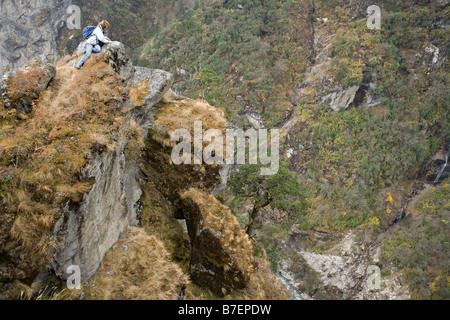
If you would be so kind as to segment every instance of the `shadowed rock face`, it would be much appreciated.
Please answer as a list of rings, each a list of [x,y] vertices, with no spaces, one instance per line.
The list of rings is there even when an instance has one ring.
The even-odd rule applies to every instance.
[[[18,113],[30,113],[32,101],[38,98],[41,92],[45,90],[52,79],[56,74],[56,70],[53,64],[45,56],[41,56],[28,64],[28,66],[19,70],[5,74],[0,84],[0,91],[3,102],[5,106],[8,110],[16,109]]]
[[[72,1],[68,0],[37,0],[23,1],[5,0],[0,2],[0,37],[1,41],[0,50],[0,76],[7,69],[14,69],[26,64],[32,59],[42,54],[49,55],[56,55],[58,34],[65,26],[65,19],[68,17],[66,13],[68,7]]]

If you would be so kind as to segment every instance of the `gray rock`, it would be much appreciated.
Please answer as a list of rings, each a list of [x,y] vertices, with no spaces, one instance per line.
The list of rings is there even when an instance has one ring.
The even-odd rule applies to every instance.
[[[329,94],[322,98],[322,102],[328,104],[335,111],[339,111],[347,109],[354,100],[359,89],[359,86],[353,86],[347,89],[341,89],[341,88],[336,91]]]
[[[73,52],[73,56],[74,56],[78,57],[85,54],[86,52],[86,47],[87,41],[82,41],[78,46],[76,50]]]
[[[54,266],[57,275],[63,279],[67,279],[66,269],[71,265],[80,266],[83,283],[94,275],[106,253],[117,241],[127,233],[129,227],[136,219],[136,203],[140,200],[133,195],[139,195],[139,171],[138,166],[127,163],[124,150],[127,142],[123,139],[115,150],[91,155],[91,159],[89,164],[82,174],[83,179],[92,179],[96,181],[91,191],[85,195],[82,203],[78,209],[69,209],[69,216],[68,221],[59,235],[65,237],[54,260]]]
[[[0,75],[7,70],[13,70],[27,63],[33,58],[42,54],[57,56],[57,40],[61,32],[66,25],[67,14],[66,11],[72,0],[41,0],[19,1],[5,0],[0,2],[0,37],[1,41],[0,50]]]
[[[123,44],[117,41],[115,41],[110,43],[103,46],[102,48],[102,52],[105,52],[108,60],[108,62],[119,75],[122,81],[125,81],[133,78],[135,70],[135,68],[126,52],[125,47]]]
[[[246,113],[245,116],[254,129],[256,130],[265,129],[263,117],[259,114],[255,112],[248,112],[250,113]]]
[[[131,81],[133,85],[140,85],[143,81],[148,81],[148,94],[143,99],[143,106],[135,108],[132,112],[134,117],[140,125],[146,128],[155,128],[153,114],[156,105],[170,88],[174,81],[174,77],[171,73],[161,70],[151,69],[143,67],[135,67],[134,75]]]

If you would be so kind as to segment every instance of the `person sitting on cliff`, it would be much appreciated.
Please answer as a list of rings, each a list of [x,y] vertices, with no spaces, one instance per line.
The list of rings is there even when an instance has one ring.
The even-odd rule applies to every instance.
[[[104,31],[108,29],[110,25],[108,21],[102,20],[95,29],[92,34],[87,40],[86,45],[86,52],[75,68],[80,69],[86,61],[91,55],[93,53],[98,53],[101,51],[101,47],[99,43],[105,44],[113,42],[109,38],[104,35]]]

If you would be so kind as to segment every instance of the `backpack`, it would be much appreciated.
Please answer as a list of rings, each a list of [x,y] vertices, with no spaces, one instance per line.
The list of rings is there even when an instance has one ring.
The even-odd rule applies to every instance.
[[[84,39],[89,39],[92,35],[94,31],[97,28],[94,26],[90,26],[86,27],[83,31],[83,35]]]

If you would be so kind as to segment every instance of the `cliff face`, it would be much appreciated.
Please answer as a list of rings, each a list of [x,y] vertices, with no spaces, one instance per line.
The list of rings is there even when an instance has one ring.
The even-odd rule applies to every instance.
[[[236,222],[223,226],[224,239],[217,241],[214,247],[209,246],[207,238],[202,241],[187,238],[176,219],[186,219],[193,229],[195,224],[191,218],[195,209],[181,197],[186,190],[195,186],[197,197],[214,199],[213,208],[201,210],[202,220],[219,219],[222,205],[209,195],[219,181],[219,166],[174,166],[170,158],[172,146],[169,135],[175,128],[193,129],[193,121],[205,119],[205,128],[226,128],[227,124],[222,111],[203,102],[177,96],[169,90],[173,82],[173,75],[164,71],[133,66],[121,43],[115,42],[103,47],[102,52],[92,56],[79,71],[73,66],[83,53],[79,50],[54,64],[42,58],[36,59],[25,68],[5,75],[0,113],[0,198],[2,203],[0,252],[3,258],[0,265],[0,290],[2,298],[16,298],[21,295],[33,297],[47,286],[52,274],[65,281],[71,274],[67,273],[70,266],[79,266],[81,273],[81,282],[87,286],[91,298],[109,298],[125,294],[127,281],[133,281],[133,273],[121,273],[122,268],[109,270],[115,275],[115,285],[100,293],[89,281],[93,277],[105,280],[103,271],[96,275],[102,262],[114,261],[117,265],[131,263],[155,268],[151,254],[138,260],[139,244],[156,246],[161,253],[159,263],[180,275],[173,282],[170,290],[150,293],[144,287],[135,289],[141,293],[129,297],[157,297],[174,298],[178,290],[187,285],[186,274],[196,275],[194,283],[221,296],[249,286],[251,294],[269,297],[275,294],[255,285],[256,279],[270,279],[270,274],[260,272],[251,279],[251,264],[234,262],[252,260],[252,249],[229,252],[226,237],[239,238],[248,244],[250,240]],[[204,283],[198,275],[199,266],[206,262],[209,256],[224,264],[213,271],[219,275],[216,282]],[[15,90],[15,84],[27,79],[30,70],[38,74],[48,75],[29,82],[30,90]],[[117,242],[122,239],[121,245],[127,248],[130,262],[117,251]],[[192,283],[190,298],[199,297],[198,288]],[[167,222],[156,228],[157,220]],[[149,275],[148,281],[159,281]],[[184,262],[191,264],[191,268],[185,268]],[[26,99],[11,99],[21,95]],[[49,75],[44,70],[54,70]]]
[[[139,164],[140,158],[125,154],[130,140],[125,137],[118,137],[115,147],[100,153],[92,153],[90,161],[81,174],[81,179],[96,181],[90,192],[84,196],[82,204],[75,210],[66,209],[68,217],[67,224],[57,233],[64,236],[64,241],[58,253],[54,262],[57,275],[66,278],[67,267],[71,265],[78,265],[82,272],[82,279],[88,280],[93,276],[106,253],[116,241],[126,234],[129,226],[138,226],[137,208],[142,192],[139,185],[140,173]],[[124,82],[124,90],[130,90],[131,86],[144,82],[149,85],[144,88],[145,96],[142,101],[142,105],[137,108],[129,110],[125,115],[127,125],[133,121],[138,126],[143,128],[154,117],[152,109],[170,87],[172,83],[172,75],[161,70],[153,70],[145,68],[134,67],[125,53],[123,45],[119,43],[113,43],[103,47],[106,61]],[[76,59],[68,63],[73,64],[81,54],[79,49],[75,54]]]
[[[116,149],[100,154],[96,154],[82,173],[82,179],[93,179],[95,183],[91,191],[85,195],[80,208],[76,210],[66,209],[61,219],[67,218],[67,223],[62,226],[60,230],[56,230],[57,234],[63,236],[64,240],[56,256],[55,263],[56,274],[65,279],[69,276],[65,273],[69,266],[76,265],[80,267],[82,272],[82,279],[88,279],[95,273],[105,254],[117,240],[126,234],[130,223],[136,224],[136,204],[139,199],[140,191],[137,179],[138,177],[132,165],[128,173],[125,169],[127,163],[124,151],[127,141],[120,141]]]
[[[29,67],[7,75],[4,82],[3,103],[5,107],[3,114],[11,113],[23,119],[23,123],[17,123],[17,127],[29,126],[31,122],[38,127],[43,140],[33,146],[34,155],[23,159],[24,163],[16,165],[16,171],[7,179],[2,179],[2,190],[8,188],[7,183],[16,178],[25,180],[24,168],[34,162],[46,162],[52,167],[61,167],[56,172],[72,165],[65,161],[59,162],[54,156],[65,151],[52,149],[49,153],[38,155],[35,150],[50,148],[55,140],[66,148],[69,157],[73,156],[67,149],[81,154],[76,170],[67,170],[68,185],[59,185],[57,176],[51,176],[52,169],[46,167],[41,174],[49,176],[45,180],[40,175],[33,184],[48,184],[47,191],[57,193],[46,200],[53,211],[48,216],[47,232],[42,231],[41,240],[54,243],[47,248],[34,253],[32,242],[28,251],[23,244],[18,251],[6,254],[13,260],[19,255],[32,260],[34,255],[41,255],[40,261],[17,272],[17,265],[3,266],[3,275],[8,275],[4,289],[9,290],[8,278],[28,282],[47,266],[50,262],[56,274],[63,279],[67,278],[67,267],[73,265],[80,266],[83,283],[95,273],[105,254],[111,246],[127,233],[129,226],[138,224],[136,205],[142,193],[139,186],[140,171],[138,165],[139,157],[126,156],[126,151],[130,152],[133,138],[130,134],[130,125],[135,131],[132,135],[140,135],[137,131],[142,130],[138,122],[146,122],[147,112],[135,118],[132,111],[133,106],[127,96],[133,81],[141,81],[143,69],[135,75],[135,70],[119,42],[104,47],[102,53],[91,59],[84,70],[75,75],[76,69],[70,65],[81,56],[75,55],[71,61],[60,62],[56,68],[57,74],[49,89],[45,91],[47,85],[41,81],[30,81],[31,91],[22,92],[23,98],[14,100],[10,98],[20,95],[20,90],[14,90],[14,79],[22,77],[26,79],[31,72],[50,69],[56,70],[47,60],[43,66],[39,65],[29,71]],[[25,241],[24,233],[33,233],[36,226],[31,225],[27,232],[17,225],[20,218],[28,219],[14,202],[1,197],[7,208],[3,214],[10,213],[12,223],[2,247],[3,252],[17,239],[19,245]],[[142,109],[151,108],[169,88],[171,75],[162,71],[150,71],[163,75],[167,81],[152,77],[146,79],[150,87],[157,86],[156,90],[149,90]],[[51,112],[57,127],[43,129],[51,123],[45,123],[46,119],[40,117],[40,110]],[[44,201],[33,186],[29,191],[30,203],[36,206],[38,201]],[[3,144],[7,135],[13,139],[27,141],[19,132],[2,132]],[[109,124],[97,131],[103,123],[97,119],[103,111]],[[12,142],[9,147],[2,148],[3,156],[8,157],[8,148],[14,154],[16,147]],[[77,85],[77,80],[88,81],[85,93]],[[38,214],[36,208],[30,208],[27,214],[33,216]],[[62,134],[55,132],[63,128],[68,131]],[[86,100],[80,101],[80,95],[85,95]],[[50,76],[44,82],[49,83]],[[83,137],[84,132],[90,137]],[[74,184],[80,187],[77,191]],[[105,109],[95,109],[100,106]]]
[[[42,0],[20,1],[6,0],[0,2],[0,39],[2,39],[2,43],[0,47],[0,75],[7,69],[13,69],[26,64],[32,59],[42,54],[49,55],[57,55],[57,39],[59,34],[65,26],[66,12],[68,7],[72,2],[68,0]]]

